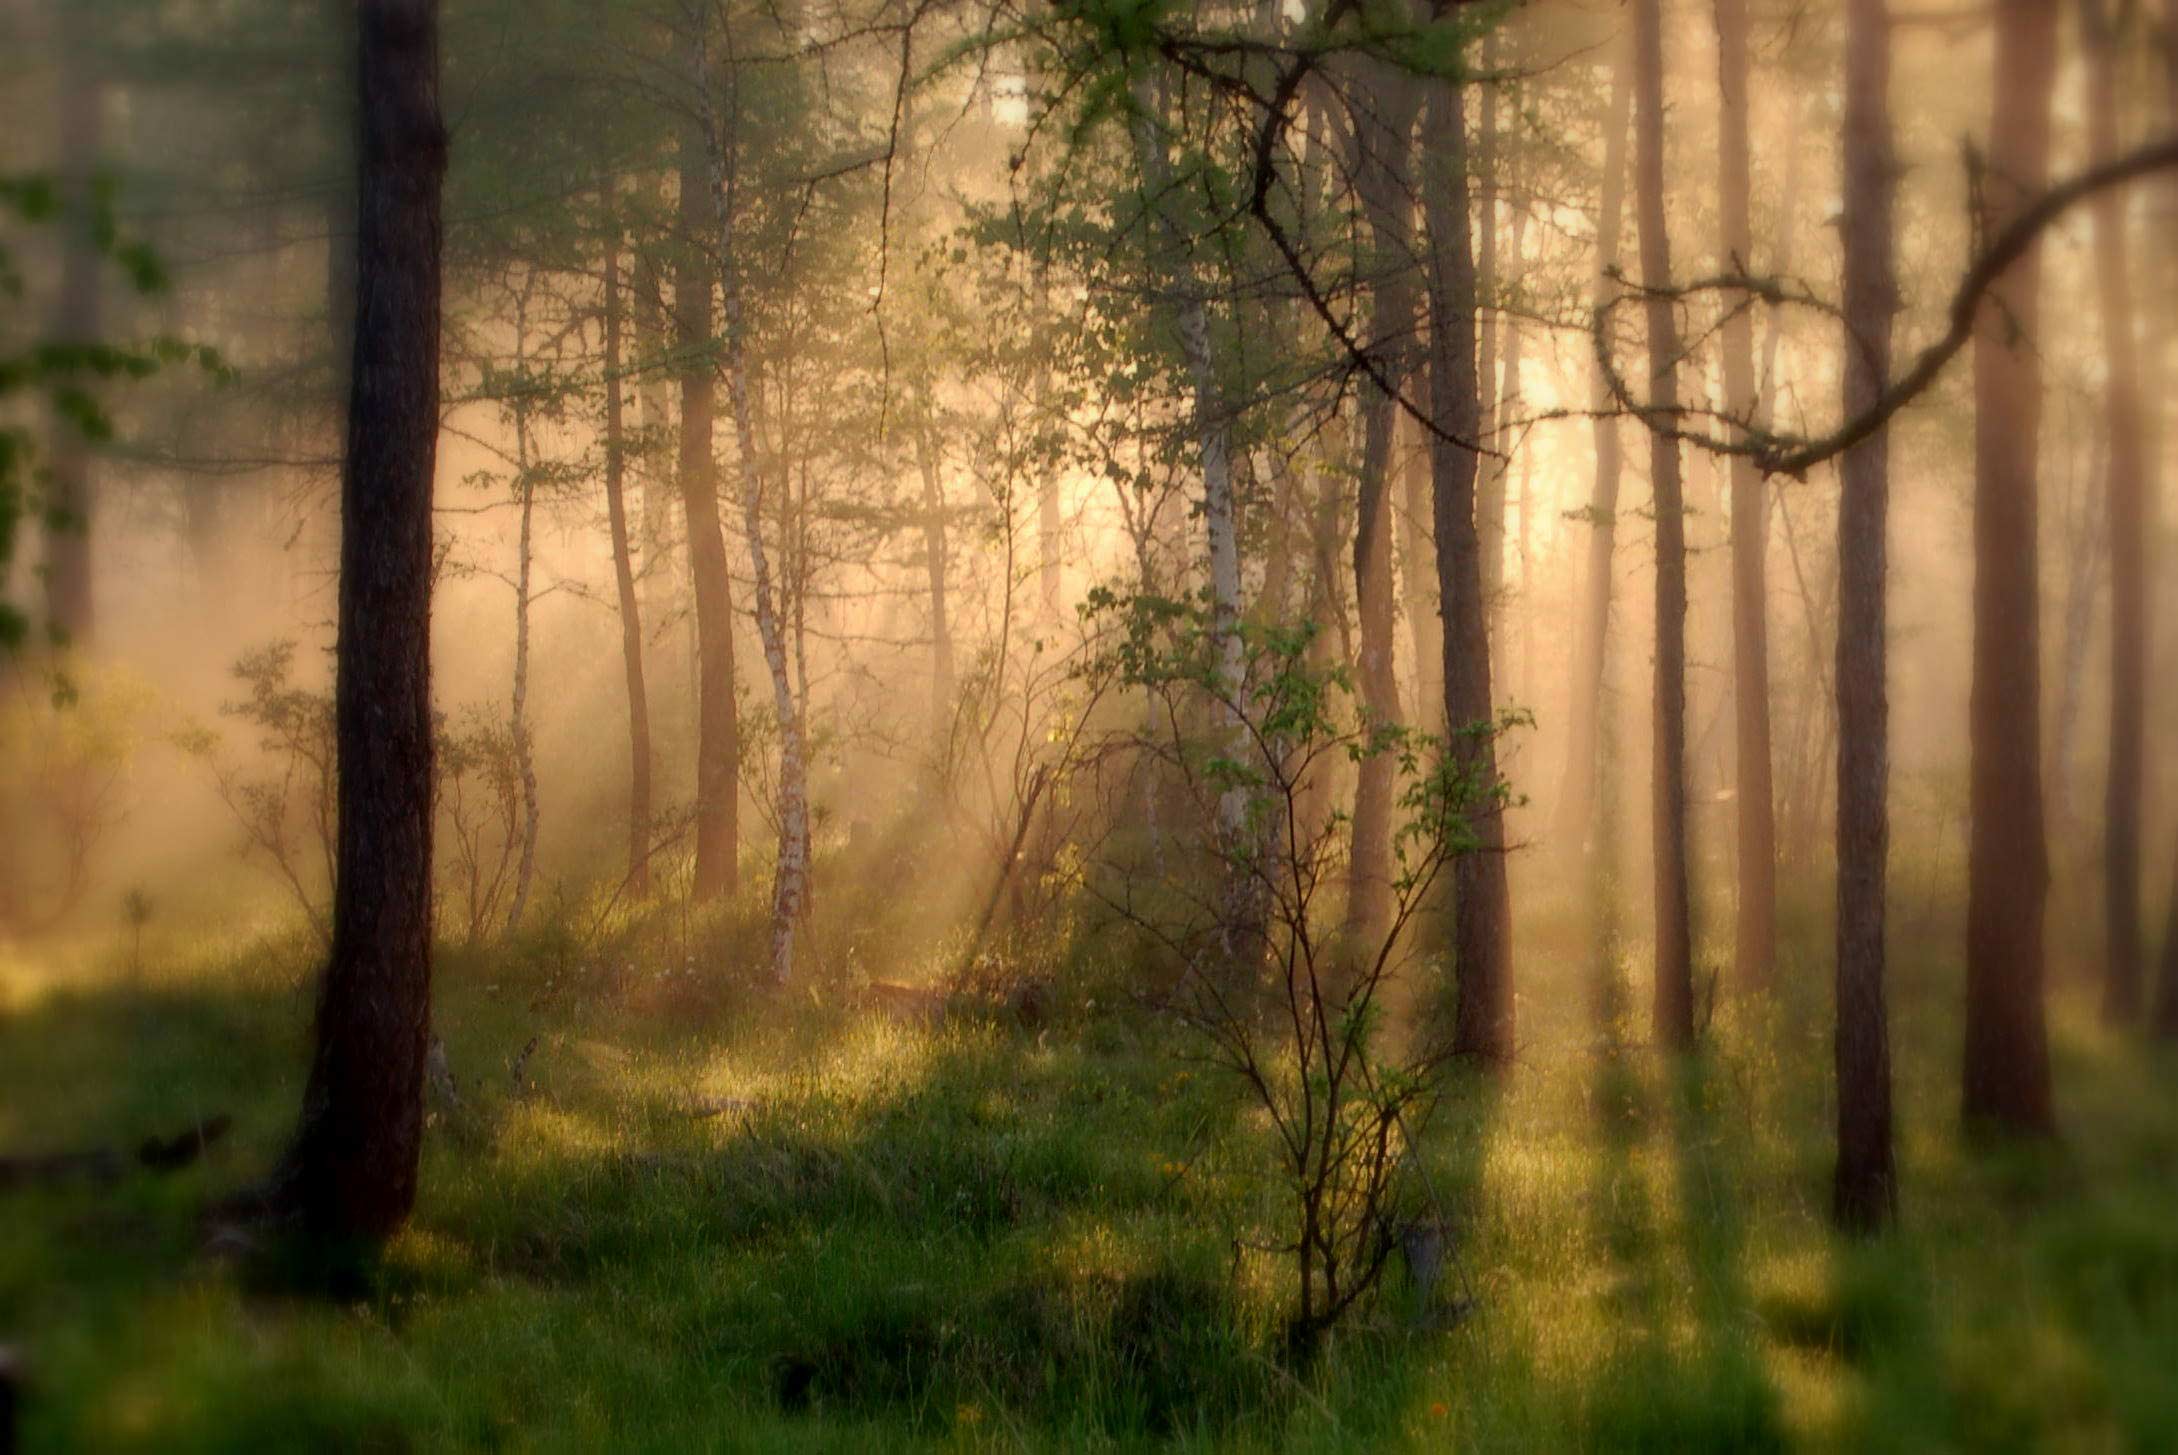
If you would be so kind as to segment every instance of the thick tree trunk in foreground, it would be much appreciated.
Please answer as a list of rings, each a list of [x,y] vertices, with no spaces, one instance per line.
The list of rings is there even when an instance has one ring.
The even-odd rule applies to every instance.
[[[606,249],[603,274],[604,308],[605,442],[604,479],[618,603],[630,729],[630,789],[627,891],[639,899],[650,893],[652,761],[641,618],[626,502],[626,450],[622,374],[624,304],[620,279],[620,251],[617,238]]]
[[[1839,522],[1840,614],[1836,675],[1839,703],[1835,1067],[1837,1082],[1837,1160],[1833,1185],[1833,1218],[1843,1228],[1867,1232],[1891,1222],[1896,1205],[1885,979],[1888,736],[1886,623],[1887,567],[1888,435],[1880,430],[1843,456]],[[1844,248],[1843,415],[1849,418],[1869,407],[1889,381],[1896,296],[1893,257],[1894,165],[1888,109],[1890,58],[1886,0],[1851,0],[1847,13],[1842,239]]]
[[[1686,823],[1685,625],[1686,608],[1684,525],[1680,454],[1676,440],[1652,430],[1650,444],[1656,537],[1654,715],[1652,795],[1656,961],[1654,1032],[1659,1042],[1674,1049],[1690,1047],[1695,1035]],[[1633,9],[1637,220],[1642,281],[1652,288],[1669,287],[1671,277],[1664,186],[1663,70],[1661,0],[1636,0]],[[1670,423],[1677,407],[1676,360],[1680,347],[1672,301],[1658,293],[1645,302],[1650,375],[1649,407]]]
[[[1481,422],[1475,339],[1476,292],[1461,85],[1454,80],[1432,82],[1422,131],[1423,202],[1427,232],[1427,286],[1431,418],[1441,432],[1430,439],[1439,593],[1444,623],[1443,653],[1446,717],[1453,734],[1452,749],[1474,782],[1497,784],[1488,634],[1475,506],[1478,456],[1454,440],[1474,441]],[[1457,988],[1453,1042],[1455,1053],[1498,1064],[1510,1059],[1515,1033],[1511,979],[1511,903],[1502,812],[1494,798],[1475,813],[1476,849],[1456,860],[1453,869],[1454,967]]]
[[[1974,340],[1975,435],[1974,594],[1966,1029],[1962,1103],[1967,1120],[2005,1131],[2045,1133],[2054,1129],[2043,1000],[2045,903],[2048,869],[2041,780],[2037,458],[2042,392],[2037,370],[2039,246],[2015,264],[1982,305]],[[1980,235],[1992,236],[2047,184],[2056,47],[2056,7],[2045,0],[1997,0],[1994,105]]]
[[[1391,557],[1392,482],[1396,403],[1410,369],[1417,304],[1412,231],[1412,130],[1418,102],[1413,81],[1387,64],[1371,63],[1363,104],[1353,109],[1353,165],[1370,239],[1371,352],[1384,379],[1364,384],[1361,406],[1364,439],[1357,487],[1358,503],[1353,558],[1359,625],[1359,680],[1363,702],[1372,724],[1395,724],[1402,714],[1395,669],[1396,608]],[[1361,955],[1373,955],[1388,928],[1391,912],[1394,754],[1377,752],[1360,761],[1351,827],[1346,930]]]
[[[433,473],[439,419],[440,213],[446,144],[439,108],[436,0],[365,0],[358,8],[361,158],[356,318],[343,482],[335,709],[338,752],[338,857],[331,952],[317,1004],[313,1053],[298,1130],[282,1169],[276,1197],[320,1244],[374,1243],[398,1229],[415,1202],[429,1017],[433,781],[429,667]]]
[[[713,276],[702,242],[714,222],[705,202],[709,185],[701,135],[690,131],[679,139],[679,247],[674,284],[676,343],[681,354],[679,475],[694,596],[699,665],[694,894],[700,902],[730,896],[738,890],[738,782],[740,749],[730,577],[719,512],[713,446],[715,411],[715,363],[711,357]]]
[[[2154,1009],[2154,1026],[2159,1036],[2178,1039],[2178,861],[2174,861],[2173,876]],[[2161,46],[2166,75],[2165,95],[2167,123],[2178,129],[2178,0],[2166,0],[2161,31]],[[2165,401],[2161,416],[2164,439],[2178,427],[2178,413]],[[2170,327],[2178,313],[2169,299],[2164,299],[2163,327]],[[2152,397],[2165,398],[2162,389],[2156,389]],[[2151,350],[2149,358],[2158,359],[2159,355]],[[2143,592],[2149,588],[2144,580]]]
[[[1594,471],[1592,493],[1587,512],[1588,548],[1578,613],[1569,708],[1567,754],[1554,831],[1562,848],[1577,855],[1585,846],[1595,805],[1615,544],[1615,516],[1623,459],[1619,422],[1599,363],[1592,368],[1591,395]],[[1624,61],[1613,66],[1612,98],[1605,128],[1605,147],[1597,231],[1597,273],[1593,289],[1594,307],[1601,309],[1615,297],[1619,286],[1612,274],[1619,262],[1630,98]]]
[[[1735,978],[1744,989],[1768,984],[1775,959],[1775,832],[1766,605],[1767,514],[1764,483],[1751,458],[1735,455],[1728,466],[1732,576],[1736,790],[1737,902],[1735,930]],[[1753,269],[1749,137],[1749,30],[1746,0],[1715,0],[1715,20],[1720,62],[1720,267],[1726,271]],[[1722,336],[1726,407],[1736,419],[1754,422],[1759,407],[1751,313],[1740,309],[1725,320]]]
[[[2104,406],[2108,436],[2107,519],[2111,581],[2111,692],[2105,810],[2104,872],[2106,945],[2105,1014],[2115,1021],[2131,1021],[2141,1013],[2143,980],[2140,885],[2147,663],[2149,659],[2146,572],[2149,525],[2146,505],[2155,496],[2137,343],[2123,192],[2107,189],[2094,200],[2094,250],[2107,373]],[[2090,67],[2088,109],[2091,164],[2109,161],[2118,154],[2117,40],[2107,0],[2083,0],[2082,17]]]

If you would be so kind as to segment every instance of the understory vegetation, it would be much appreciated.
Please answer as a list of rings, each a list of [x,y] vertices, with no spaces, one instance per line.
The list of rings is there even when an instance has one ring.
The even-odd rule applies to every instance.
[[[2178,1060],[2099,1024],[2084,976],[2052,986],[2053,1044],[2068,1140],[1976,1149],[1958,1130],[1958,905],[1915,904],[1895,936],[1903,1226],[1862,1244],[1827,1229],[1829,1034],[1824,885],[1788,892],[1775,1000],[1719,999],[1697,1053],[1667,1058],[1647,1045],[1644,955],[1579,899],[1532,893],[1521,968],[1520,1055],[1503,1077],[1456,1078],[1419,1141],[1452,1232],[1443,1288],[1423,1294],[1397,1268],[1305,1369],[1280,1357],[1291,1270],[1257,1242],[1279,1216],[1261,1113],[1178,1025],[1142,1001],[1123,937],[1081,905],[988,952],[964,991],[901,1011],[869,995],[870,982],[948,985],[959,947],[917,938],[908,912],[821,857],[811,976],[786,992],[762,984],[764,909],[755,890],[715,913],[556,898],[511,940],[442,950],[434,1011],[454,1089],[434,1094],[417,1214],[380,1260],[331,1302],[289,1295],[265,1251],[209,1236],[204,1210],[273,1160],[298,1098],[317,940],[273,917],[171,913],[61,948],[10,951],[0,1032],[0,1142],[11,1148],[125,1148],[228,1115],[234,1130],[183,1171],[58,1179],[0,1190],[0,1326],[24,1332],[29,1449],[651,1449],[1098,1448],[1165,1442],[1198,1449],[2151,1448],[2178,1424],[2168,1357],[2178,1333]]]

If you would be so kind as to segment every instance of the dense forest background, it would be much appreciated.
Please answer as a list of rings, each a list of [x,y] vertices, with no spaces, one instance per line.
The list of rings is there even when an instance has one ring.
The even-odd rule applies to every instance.
[[[0,14],[0,1413],[32,1448],[1102,1446],[2153,1446],[2178,1416],[2166,1370],[2178,1344],[2178,806],[2156,747],[2178,737],[2168,398],[2178,326],[2178,12],[2160,0],[1549,0],[1433,4],[959,0],[8,0]]]

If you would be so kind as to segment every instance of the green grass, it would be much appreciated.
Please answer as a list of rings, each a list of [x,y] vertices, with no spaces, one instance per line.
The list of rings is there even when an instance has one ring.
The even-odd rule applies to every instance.
[[[1828,937],[1817,912],[1796,920],[1776,1002],[1722,1007],[1701,1054],[1673,1065],[1643,1046],[1646,988],[1638,952],[1598,964],[1578,905],[1541,905],[1523,937],[1521,1063],[1502,1084],[1461,1083],[1430,1134],[1430,1179],[1454,1203],[1475,1313],[1455,1330],[1411,1333],[1388,1300],[1341,1332],[1318,1367],[1296,1376],[1275,1361],[1284,1288],[1274,1259],[1234,1250],[1276,1203],[1250,1171],[1255,1125],[1212,1070],[1186,1063],[1172,1034],[1126,1008],[1093,944],[1044,948],[1085,965],[1051,1028],[900,1029],[853,1010],[841,988],[888,928],[867,922],[805,992],[767,999],[720,969],[754,961],[749,915],[688,924],[669,912],[587,944],[566,905],[516,945],[442,955],[437,1013],[465,1099],[429,1129],[421,1208],[364,1295],[347,1304],[295,1298],[202,1251],[200,1208],[268,1166],[294,1111],[308,1011],[308,941],[154,929],[137,975],[115,941],[0,956],[0,1150],[123,1145],[225,1111],[237,1128],[204,1164],[176,1175],[0,1194],[0,1342],[20,1343],[33,1366],[24,1433],[30,1450],[867,1450],[881,1448],[1509,1449],[2150,1449],[2178,1441],[2178,1061],[2097,1025],[2088,988],[2060,985],[2051,1000],[2065,1140],[2054,1148],[1969,1149],[1956,1131],[1959,957],[1942,915],[1903,917],[1892,970],[1905,1224],[1866,1247],[1828,1233]],[[524,1089],[508,1068],[534,1035]]]

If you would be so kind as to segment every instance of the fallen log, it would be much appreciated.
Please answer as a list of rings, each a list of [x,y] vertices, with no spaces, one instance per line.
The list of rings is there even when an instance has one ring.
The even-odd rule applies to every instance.
[[[80,1181],[106,1186],[118,1181],[133,1165],[150,1172],[169,1173],[193,1164],[232,1129],[232,1117],[222,1114],[203,1120],[172,1136],[147,1138],[137,1146],[132,1157],[113,1147],[47,1154],[0,1157],[0,1191]]]

